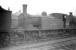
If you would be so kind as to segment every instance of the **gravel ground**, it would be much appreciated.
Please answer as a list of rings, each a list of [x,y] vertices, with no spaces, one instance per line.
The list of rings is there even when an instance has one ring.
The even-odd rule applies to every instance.
[[[75,50],[76,48],[76,38],[74,37],[72,38],[67,38],[59,40],[48,41],[44,42],[37,43],[24,45],[20,46],[16,46],[5,49],[2,50]]]

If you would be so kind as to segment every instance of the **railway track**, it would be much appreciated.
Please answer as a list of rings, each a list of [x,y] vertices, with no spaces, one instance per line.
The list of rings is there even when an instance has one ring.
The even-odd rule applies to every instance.
[[[59,40],[56,40],[44,42],[38,43],[27,45],[20,46],[16,47],[14,47],[11,49],[12,48],[6,50],[68,50],[66,49],[71,50],[72,50],[76,49],[76,37],[71,37],[73,38],[67,38]]]

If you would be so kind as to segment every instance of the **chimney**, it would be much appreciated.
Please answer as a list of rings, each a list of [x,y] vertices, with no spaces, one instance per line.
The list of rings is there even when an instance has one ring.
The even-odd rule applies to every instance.
[[[23,14],[26,15],[27,13],[27,4],[23,4]]]

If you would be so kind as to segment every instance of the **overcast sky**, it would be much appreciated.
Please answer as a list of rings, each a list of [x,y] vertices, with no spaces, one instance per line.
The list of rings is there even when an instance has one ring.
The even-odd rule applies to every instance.
[[[0,4],[3,8],[8,9],[8,7],[14,12],[12,13],[18,12],[20,9],[22,12],[22,4],[27,4],[28,5],[27,12],[30,14],[41,14],[43,12],[41,11],[46,11],[48,14],[53,13],[67,13],[68,15],[68,12],[74,12],[75,15],[76,13],[76,1],[74,0],[0,0]]]

